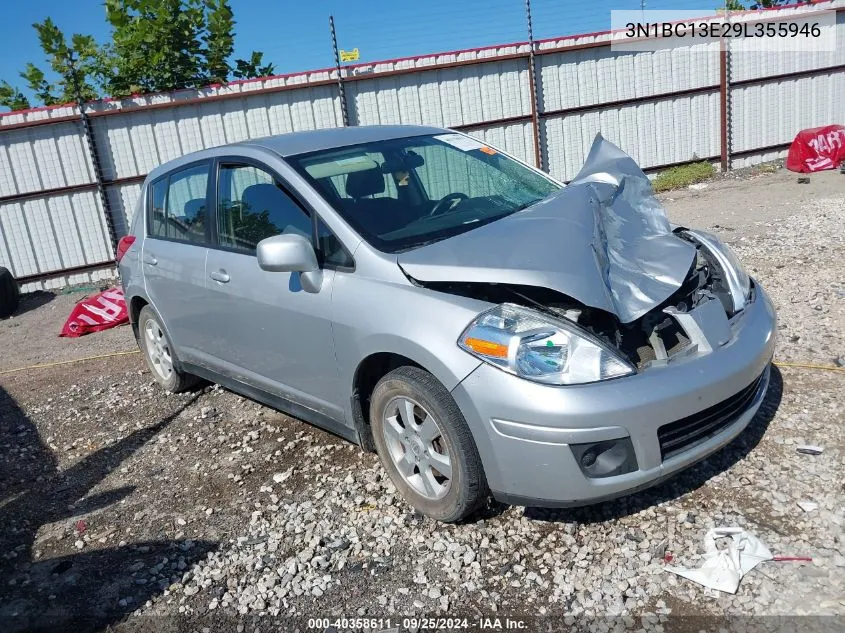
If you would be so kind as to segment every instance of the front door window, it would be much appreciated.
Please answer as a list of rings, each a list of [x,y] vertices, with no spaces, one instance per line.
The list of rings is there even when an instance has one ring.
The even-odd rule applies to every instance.
[[[277,184],[269,173],[250,165],[223,165],[219,173],[219,197],[217,219],[219,245],[254,253],[257,243],[268,237],[285,233],[298,233],[311,239],[311,220],[308,214]]]

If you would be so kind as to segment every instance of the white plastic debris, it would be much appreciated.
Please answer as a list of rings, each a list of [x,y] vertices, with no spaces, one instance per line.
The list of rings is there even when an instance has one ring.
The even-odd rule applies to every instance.
[[[736,593],[741,578],[759,563],[774,558],[768,548],[755,536],[738,527],[711,528],[706,534],[704,541],[705,549],[704,562],[698,569],[671,566],[667,566],[666,570],[713,589],[729,593]],[[718,549],[717,538],[731,537],[727,549]]]
[[[824,449],[823,447],[814,445],[800,445],[796,447],[796,452],[804,454],[818,455],[822,453]]]
[[[292,476],[293,468],[291,468],[284,472],[280,473],[275,473],[273,476],[273,481],[276,483],[282,483]]]
[[[818,509],[818,505],[816,502],[808,501],[800,501],[796,503],[803,511],[808,513]]]

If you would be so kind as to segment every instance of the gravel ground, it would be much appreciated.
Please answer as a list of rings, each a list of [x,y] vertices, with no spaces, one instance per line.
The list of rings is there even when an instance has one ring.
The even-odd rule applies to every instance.
[[[0,320],[0,370],[75,359],[87,356],[137,349],[130,327],[115,328],[84,337],[56,339],[76,303],[118,282],[114,280],[97,287],[89,285],[68,288],[64,293],[56,294],[43,291],[22,295],[20,308],[12,318]]]
[[[374,457],[331,435],[217,387],[171,396],[157,388],[138,355],[132,355],[0,375],[0,615],[18,629],[55,625],[57,617],[87,616],[75,629],[159,630],[166,624],[190,630],[229,630],[241,616],[331,616],[464,615],[470,617],[524,617],[534,627],[575,617],[637,616],[633,624],[670,630],[699,630],[701,620],[671,620],[670,615],[696,616],[838,614],[840,619],[821,620],[823,628],[842,627],[845,613],[845,487],[841,484],[845,426],[842,373],[784,367],[776,370],[764,406],[744,434],[715,456],[655,489],[589,508],[550,511],[492,504],[470,522],[447,527],[412,513],[399,497]],[[845,178],[832,172],[813,177],[811,185],[797,185],[793,174],[781,172],[717,181],[700,190],[663,195],[674,222],[716,230],[731,244],[775,300],[780,320],[776,360],[845,365],[845,243]],[[71,341],[53,338],[79,294],[28,298],[20,315],[0,323],[0,370],[134,348],[127,327]],[[664,552],[671,552],[678,564],[697,565],[707,528],[736,524],[758,535],[776,555],[812,556],[813,563],[767,562],[744,578],[736,595],[713,592],[664,571]],[[800,455],[794,448],[803,443],[823,445],[822,455]],[[811,500],[819,507],[806,513],[797,504]]]

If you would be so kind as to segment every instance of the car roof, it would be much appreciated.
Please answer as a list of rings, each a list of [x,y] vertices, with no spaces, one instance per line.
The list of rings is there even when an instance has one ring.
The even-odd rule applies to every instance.
[[[250,140],[242,143],[248,145],[260,145],[274,151],[284,157],[315,151],[397,138],[443,133],[448,130],[435,127],[411,125],[375,125],[373,126],[358,126],[302,131]]]
[[[147,180],[152,180],[164,174],[193,162],[225,155],[237,154],[237,147],[256,146],[266,148],[284,157],[315,151],[390,139],[443,133],[449,131],[443,128],[413,125],[376,125],[372,126],[358,126],[302,131],[260,138],[218,146],[184,155],[159,166],[150,172]]]

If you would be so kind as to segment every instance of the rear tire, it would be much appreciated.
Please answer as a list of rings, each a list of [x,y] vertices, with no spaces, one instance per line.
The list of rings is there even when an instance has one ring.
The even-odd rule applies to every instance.
[[[465,518],[486,501],[489,493],[480,457],[467,423],[450,393],[434,376],[419,367],[403,366],[389,373],[378,382],[371,397],[370,416],[376,450],[392,481],[408,503],[424,515],[445,522],[455,522]]]
[[[8,269],[0,266],[0,318],[5,318],[11,316],[17,309],[19,305],[20,293],[17,282]]]
[[[138,319],[138,342],[148,367],[156,381],[165,389],[173,393],[177,393],[191,388],[199,382],[199,378],[186,372],[181,371],[173,350],[173,345],[161,324],[161,319],[150,305],[146,305],[141,309]]]

